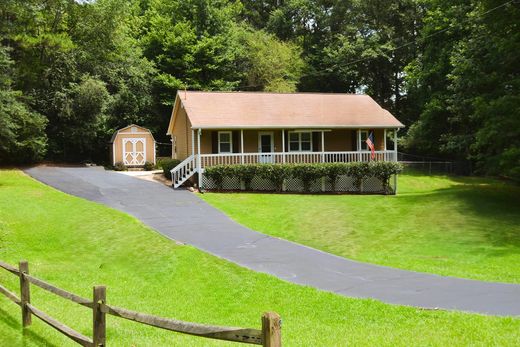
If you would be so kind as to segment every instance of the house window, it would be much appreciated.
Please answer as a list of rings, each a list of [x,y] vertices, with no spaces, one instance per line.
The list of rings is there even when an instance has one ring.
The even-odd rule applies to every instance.
[[[219,131],[218,134],[218,145],[219,153],[232,153],[232,135],[231,131]]]
[[[368,137],[368,131],[366,130],[360,130],[359,133],[359,142],[360,140],[359,147],[358,147],[361,151],[365,151],[369,150],[366,141]]]
[[[310,132],[289,132],[289,151],[312,151],[312,133]]]

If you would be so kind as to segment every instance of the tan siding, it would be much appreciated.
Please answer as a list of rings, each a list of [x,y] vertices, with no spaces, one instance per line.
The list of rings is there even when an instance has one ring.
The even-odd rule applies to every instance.
[[[354,150],[352,147],[352,129],[336,129],[329,132],[325,132],[325,151],[333,152],[338,151],[350,151]]]
[[[384,150],[384,129],[376,129],[374,130],[375,146],[376,150]]]
[[[188,157],[191,150],[191,126],[190,124],[184,108],[180,107],[178,111],[177,116],[175,123],[173,127],[172,135],[175,139],[175,152],[171,155],[177,159],[183,160]]]

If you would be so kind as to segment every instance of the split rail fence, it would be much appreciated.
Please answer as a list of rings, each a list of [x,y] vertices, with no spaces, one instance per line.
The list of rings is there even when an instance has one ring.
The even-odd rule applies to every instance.
[[[0,292],[13,302],[21,307],[22,319],[22,324],[24,328],[31,325],[33,315],[82,346],[106,346],[106,314],[112,315],[139,323],[177,332],[202,337],[272,347],[281,347],[281,320],[279,315],[273,312],[265,312],[261,318],[262,326],[261,330],[256,329],[216,326],[187,322],[142,313],[106,304],[106,286],[93,286],[93,299],[87,299],[54,286],[29,274],[28,261],[20,261],[18,269],[15,267],[0,261],[0,267],[19,277],[20,281],[20,297],[0,284]],[[91,309],[93,313],[93,332],[91,338],[76,331],[43,312],[31,304],[30,283],[70,301]]]

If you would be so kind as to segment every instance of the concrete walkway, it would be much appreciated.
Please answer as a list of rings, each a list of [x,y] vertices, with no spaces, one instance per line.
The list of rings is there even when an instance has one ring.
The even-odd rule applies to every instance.
[[[130,214],[169,238],[190,244],[205,251],[256,271],[268,273],[288,281],[313,287],[351,297],[373,298],[389,303],[431,308],[453,309],[499,315],[520,315],[520,285],[484,282],[447,277],[401,270],[358,262],[339,257],[304,246],[256,232],[238,224],[188,191],[175,191],[161,184],[106,171],[101,168],[76,168],[36,167],[25,171],[31,176],[64,192],[104,204]]]

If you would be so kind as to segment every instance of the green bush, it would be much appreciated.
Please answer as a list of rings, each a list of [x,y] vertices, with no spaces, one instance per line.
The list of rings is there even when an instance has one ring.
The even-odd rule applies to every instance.
[[[351,162],[353,163],[348,163],[347,173],[346,174],[354,179],[354,184],[358,191],[361,191],[361,185],[364,178],[371,177],[371,176],[369,163],[365,162]]]
[[[303,184],[303,189],[305,192],[309,192],[312,183],[321,178],[325,176],[325,169],[326,167],[322,164],[295,164],[290,167],[290,176],[301,180]]]
[[[327,163],[305,164],[262,164],[230,165],[220,165],[209,167],[205,169],[205,176],[211,179],[219,190],[223,190],[223,183],[225,178],[238,177],[245,185],[246,190],[251,190],[251,181],[256,176],[267,180],[273,183],[277,191],[281,191],[285,180],[291,177],[301,180],[303,184],[304,191],[308,193],[313,182],[324,177],[328,179],[332,186],[332,190],[336,191],[336,183],[339,176],[344,175],[354,178],[354,185],[360,190],[363,179],[370,177],[375,177],[381,180],[385,194],[388,192],[389,180],[392,175],[402,172],[402,165],[394,162],[353,162],[351,163]]]
[[[155,167],[155,165],[151,162],[147,162],[149,161],[145,162],[144,167],[143,167],[145,171],[152,171]]]
[[[285,179],[291,177],[291,173],[293,164],[259,164],[257,166],[258,174],[261,178],[266,179],[273,183],[275,186],[276,191],[280,192],[283,188],[283,183]]]
[[[339,176],[348,174],[349,164],[347,163],[325,163],[321,164],[323,176],[326,177],[331,185],[333,191],[336,191],[336,186]]]
[[[158,166],[162,168],[164,176],[168,179],[171,179],[171,170],[181,163],[181,161],[177,159],[163,159],[158,162]]]
[[[229,177],[233,177],[237,175],[237,172],[242,165],[217,165],[215,166],[211,166],[204,169],[204,175],[213,181],[219,190],[223,190],[223,182],[224,178]]]
[[[251,190],[251,182],[254,177],[258,174],[259,168],[258,170],[259,165],[251,164],[248,164],[244,165],[233,165],[234,172],[239,179],[243,182],[244,182],[245,188],[247,190]]]
[[[126,171],[128,170],[127,166],[122,163],[123,162],[117,162],[116,164],[115,162],[114,169],[116,171]]]
[[[375,177],[381,180],[383,187],[384,193],[387,194],[388,192],[389,180],[392,175],[402,172],[403,168],[402,164],[397,162],[370,162],[369,165],[370,176]]]

